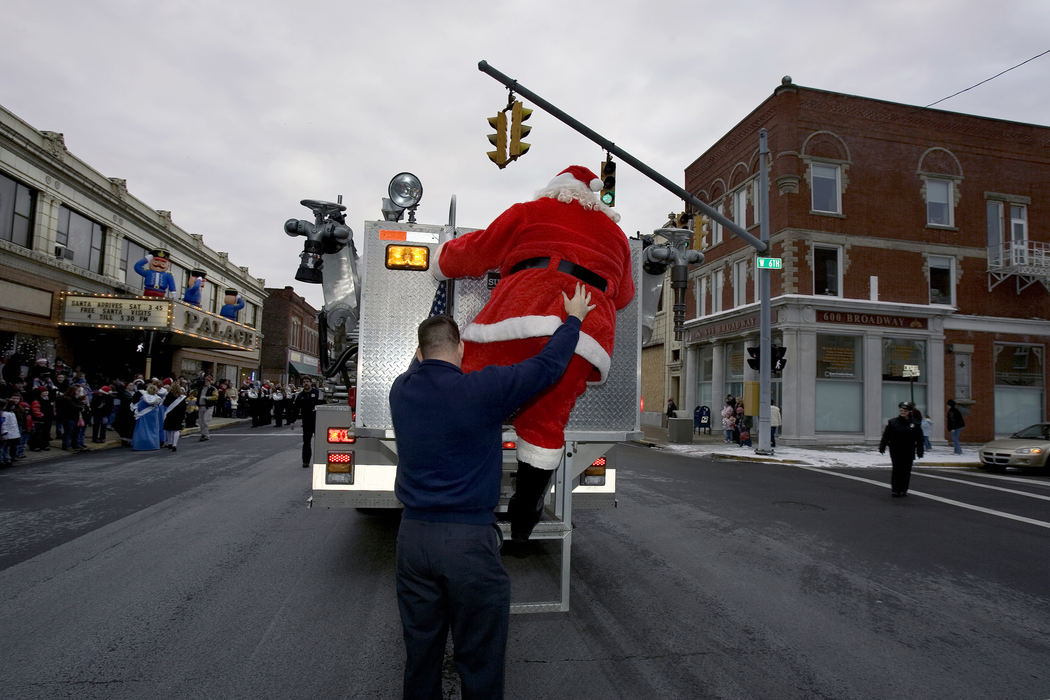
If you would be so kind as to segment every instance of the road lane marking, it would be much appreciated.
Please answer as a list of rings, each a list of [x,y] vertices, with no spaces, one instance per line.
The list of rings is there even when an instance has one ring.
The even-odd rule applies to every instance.
[[[946,481],[964,484],[976,488],[981,488],[999,491],[1043,500],[1050,501],[1050,496],[1030,493],[1023,491],[985,484],[978,483],[971,481],[943,476],[930,474],[926,474],[921,472],[915,472],[916,475],[934,479],[938,479]]]
[[[908,490],[909,496],[917,496],[982,513],[1044,528],[1050,529],[1050,522],[1042,521],[1029,518],[966,503],[919,491]],[[853,480],[875,485],[884,488],[890,488],[889,484],[857,476],[835,472],[825,468],[819,468],[806,465],[785,465],[796,468]]]

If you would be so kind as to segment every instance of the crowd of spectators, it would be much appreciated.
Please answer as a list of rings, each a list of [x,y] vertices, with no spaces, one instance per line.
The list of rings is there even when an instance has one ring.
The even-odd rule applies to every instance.
[[[113,430],[120,439],[122,446],[135,449],[177,449],[178,437],[183,427],[196,427],[203,416],[251,418],[253,427],[273,424],[293,426],[297,418],[293,403],[297,388],[273,382],[246,381],[236,390],[224,379],[213,385],[211,377],[202,373],[197,377],[146,378],[139,374],[124,379],[88,376],[79,368],[72,368],[57,359],[53,367],[45,357],[30,364],[17,354],[4,358],[0,380],[0,467],[8,466],[25,457],[27,451],[48,451],[56,441],[56,448],[67,451],[88,451],[88,441],[97,445],[107,441],[107,432]],[[206,427],[201,425],[202,439],[207,439]]]

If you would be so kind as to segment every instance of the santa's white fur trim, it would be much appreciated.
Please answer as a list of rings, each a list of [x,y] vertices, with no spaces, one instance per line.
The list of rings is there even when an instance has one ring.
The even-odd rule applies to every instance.
[[[563,452],[564,445],[558,448],[546,448],[534,445],[523,440],[518,435],[516,453],[519,460],[525,462],[534,467],[546,470],[554,470],[559,466]]]
[[[535,198],[539,199],[545,197],[554,199],[567,204],[576,201],[583,209],[600,211],[608,216],[614,223],[618,223],[621,217],[614,209],[601,202],[596,193],[592,191],[578,179],[567,173],[554,177],[547,186],[537,192]]]
[[[560,327],[563,321],[559,316],[542,316],[534,315],[508,318],[492,324],[471,323],[462,332],[462,339],[480,343],[497,342],[525,338],[550,336]],[[610,356],[596,339],[585,333],[581,332],[574,352],[590,362],[600,372],[600,379],[597,383],[602,383],[606,381],[611,362]]]
[[[433,253],[432,259],[432,263],[430,267],[430,271],[437,280],[445,280],[450,279],[440,270],[440,260],[444,245],[447,241],[440,243]]]

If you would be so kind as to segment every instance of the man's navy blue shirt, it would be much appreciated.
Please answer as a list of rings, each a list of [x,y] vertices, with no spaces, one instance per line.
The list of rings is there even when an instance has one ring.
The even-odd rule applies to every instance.
[[[485,524],[494,522],[502,470],[502,424],[518,407],[559,379],[571,361],[579,335],[580,320],[571,315],[548,341],[541,354],[510,366],[490,366],[476,372],[466,373],[451,363],[432,359],[414,360],[409,369],[394,381],[389,396],[398,452],[395,494],[405,508],[403,517],[420,520]]]

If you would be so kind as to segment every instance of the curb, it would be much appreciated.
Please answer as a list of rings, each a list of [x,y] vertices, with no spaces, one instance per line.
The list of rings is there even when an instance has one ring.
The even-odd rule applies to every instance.
[[[82,454],[113,449],[121,447],[121,440],[117,437],[109,437],[104,443],[98,444],[93,443],[83,452],[62,450],[60,441],[51,440],[51,450],[31,452],[27,446],[25,458],[15,461],[8,469],[67,458]],[[211,432],[251,422],[249,418],[223,418],[221,419],[214,419],[210,426]],[[199,425],[189,428],[184,428],[179,432],[182,437],[200,433]],[[107,429],[107,434],[112,431]],[[57,441],[59,447],[55,446]]]

